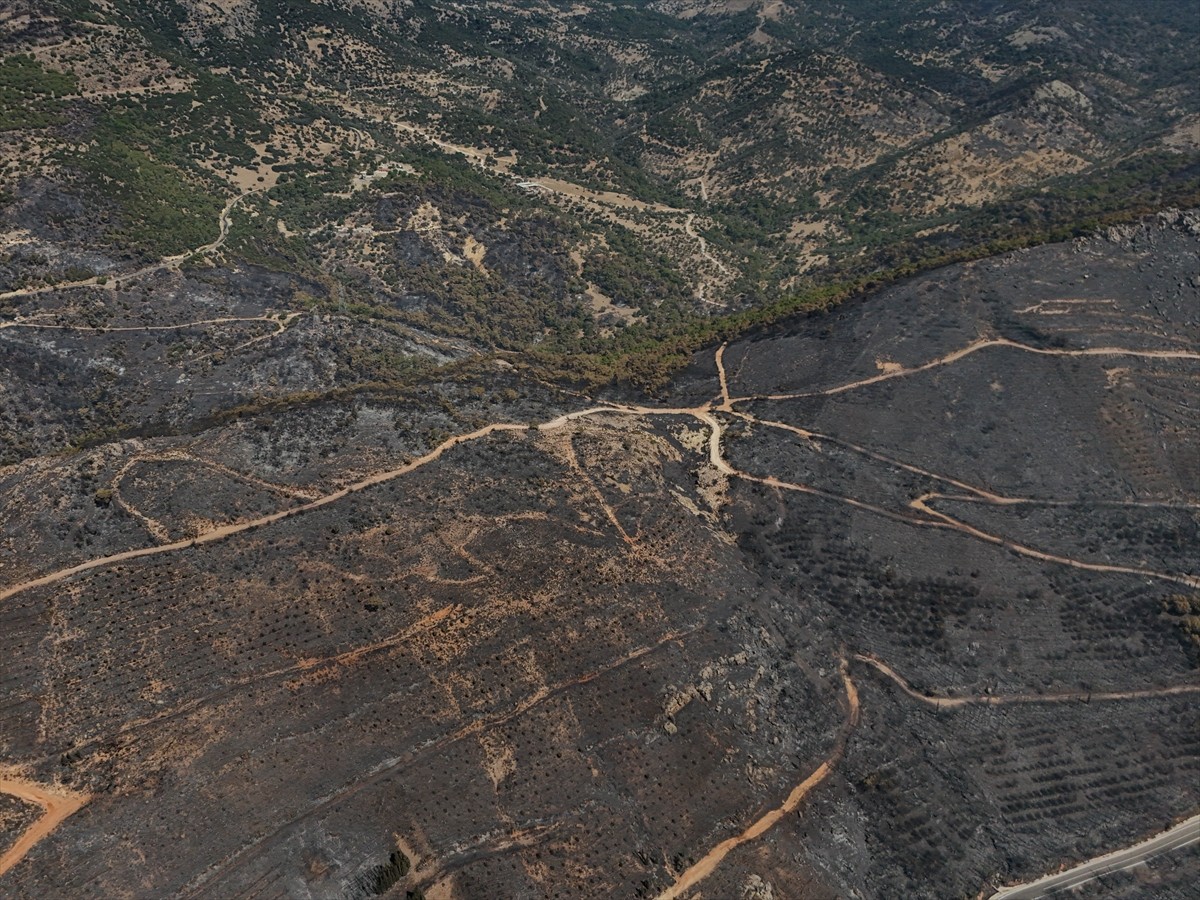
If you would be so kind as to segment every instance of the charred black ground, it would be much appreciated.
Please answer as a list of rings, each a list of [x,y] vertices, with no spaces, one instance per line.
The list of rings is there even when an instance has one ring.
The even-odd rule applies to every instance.
[[[500,368],[405,401],[356,399],[252,416],[184,437],[143,438],[26,462],[3,471],[5,546],[24,549],[4,571],[4,760],[27,782],[90,797],[2,876],[12,895],[365,896],[658,896],[679,882],[687,896],[968,896],[1136,841],[1197,808],[1196,650],[1184,609],[1196,597],[1196,386],[1200,321],[1197,216],[1172,212],[1104,235],[936,271],[856,303],[699,356],[664,402],[640,406],[571,397]],[[1112,896],[1185,897],[1197,857],[1184,852],[1111,883]],[[446,436],[499,422],[511,425],[420,458]],[[349,494],[282,519],[244,525],[347,486]],[[158,544],[160,550],[56,576],[63,567]],[[0,822],[14,843],[32,817],[9,803]],[[517,396],[496,407],[490,398],[502,383]],[[104,337],[72,332],[84,349]]]

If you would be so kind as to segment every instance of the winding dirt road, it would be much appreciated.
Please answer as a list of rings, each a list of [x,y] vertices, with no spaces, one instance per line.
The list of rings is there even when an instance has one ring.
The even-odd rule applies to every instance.
[[[382,762],[373,769],[320,799],[310,807],[211,868],[180,891],[179,897],[194,898],[209,885],[219,882],[254,859],[269,841],[286,830],[355,795],[371,785],[387,777],[397,769],[434,752],[440,751],[466,738],[502,725],[529,712],[546,701],[576,687],[587,684],[671,644],[681,641],[701,626],[696,625],[665,634],[654,643],[636,648],[598,669],[553,685],[544,685],[508,709],[477,718],[455,730]]]
[[[723,474],[782,489],[810,493],[913,524],[952,529],[976,539],[998,544],[1042,561],[1088,569],[1142,575],[1200,587],[1200,579],[1115,566],[1101,566],[1054,555],[1013,544],[974,529],[928,507],[925,502],[936,494],[917,498],[909,507],[923,518],[911,517],[809,486],[745,472],[730,465],[722,451],[723,426],[716,413],[732,414],[765,427],[784,428],[807,440],[834,440],[784,423],[766,422],[733,409],[735,404],[756,399],[787,399],[811,394],[773,395],[769,397],[733,397],[730,391],[722,346],[715,353],[721,397],[696,407],[664,408],[612,403],[574,411],[535,426],[541,434],[562,429],[583,418],[604,415],[645,417],[685,415],[708,426],[708,462]],[[337,502],[351,493],[401,477],[437,460],[453,447],[504,431],[525,432],[532,426],[513,423],[496,423],[450,438],[413,460],[297,506],[248,521],[222,526],[189,539],[102,556],[0,590],[0,602],[35,587],[50,585],[86,571],[143,557],[175,552],[218,541]],[[797,806],[809,792],[829,776],[844,750],[847,736],[858,720],[859,699],[843,662],[842,675],[846,692],[847,719],[832,755],[790,793],[781,806],[764,814],[740,834],[721,842],[679,877],[660,899],[677,898],[708,876],[733,849],[762,835]],[[85,796],[49,790],[12,777],[0,779],[0,789],[40,804],[48,811],[2,858],[0,873],[15,864],[37,842],[88,800]],[[1005,340],[979,341],[939,359],[910,369],[896,370],[815,393],[832,394],[946,365],[989,347],[1006,346],[1038,354],[1076,356],[1126,356],[1173,359],[1200,359],[1200,354],[1182,351],[1144,351],[1113,348],[1044,351]],[[601,670],[567,683],[544,689],[507,712],[476,721],[421,750],[426,752],[517,716],[563,690],[591,680],[686,634],[667,634],[660,643],[638,649]],[[936,698],[920,694],[886,664],[869,657],[855,657],[893,680],[907,693],[922,702],[956,707],[970,703],[1061,702],[1085,700],[1081,694],[1039,695],[975,698]],[[359,790],[411,759],[411,753],[382,764],[302,814],[301,819],[310,817],[329,804]],[[952,484],[985,501],[998,503],[1037,502],[1023,498],[1006,498],[986,490],[886,458],[873,451],[842,442],[844,446]],[[1200,686],[1184,685],[1154,690],[1092,694],[1092,700],[1131,700],[1200,690]],[[211,870],[188,890],[193,892],[243,862],[246,852],[261,846],[270,835]],[[219,246],[228,228],[223,226],[220,238],[209,247]],[[340,658],[314,662],[320,664],[339,662]],[[280,825],[275,834],[300,819]]]
[[[925,501],[935,498],[959,499],[953,496],[937,493],[928,493],[910,501],[910,507],[948,525],[955,530],[979,540],[1003,547],[1028,558],[1084,570],[1106,573],[1126,574],[1170,581],[1189,587],[1200,589],[1200,576],[1171,574],[1135,567],[1088,562],[1038,550],[979,529],[929,507]]]
[[[1135,567],[1087,562],[1038,550],[981,530],[930,507],[927,501],[939,499],[986,503],[999,506],[1028,505],[1066,507],[1077,505],[1079,501],[1004,496],[969,483],[904,462],[850,442],[776,421],[760,419],[752,415],[734,410],[732,414],[748,422],[793,433],[812,443],[829,443],[911,473],[937,480],[969,492],[967,496],[930,491],[911,500],[907,506],[922,515],[917,518],[903,516],[893,511],[804,485],[739,473],[741,477],[778,488],[819,495],[885,516],[925,527],[943,525],[973,538],[1003,547],[1021,555],[1041,561],[1092,571],[1135,575],[1176,582],[1189,587],[1200,587],[1200,576],[1178,575]],[[1117,500],[1098,501],[1097,505],[1121,508],[1196,509],[1196,504],[1155,501]],[[726,399],[724,406],[729,406],[738,401]]]
[[[0,329],[21,328],[36,330],[60,330],[93,334],[116,333],[131,333],[182,330],[207,326],[232,323],[263,322],[273,325],[277,329],[271,336],[281,333],[291,321],[303,314],[299,312],[290,312],[280,316],[268,315],[249,317],[223,317],[166,325],[114,326],[67,325],[45,324],[27,319],[0,323]]]
[[[780,422],[762,419],[735,409],[736,404],[752,401],[797,399],[807,397],[835,395],[893,379],[909,376],[954,363],[982,350],[1001,346],[1039,355],[1076,357],[1083,356],[1106,357],[1125,356],[1151,359],[1200,360],[1200,352],[1173,350],[1142,350],[1112,347],[1090,348],[1076,350],[1035,348],[1006,339],[981,339],[939,358],[911,368],[896,367],[878,375],[813,392],[732,397],[724,362],[724,345],[717,351],[715,359],[720,387],[720,403],[714,409],[733,414],[749,422],[794,433],[808,441],[826,441],[916,474],[935,479],[969,492],[972,496],[967,498],[936,492],[927,493],[910,501],[908,507],[921,515],[917,518],[905,517],[893,511],[801,484],[784,481],[773,476],[756,476],[727,467],[722,471],[776,488],[823,496],[880,515],[925,527],[947,527],[974,539],[1000,546],[1031,559],[1091,571],[1140,576],[1173,582],[1192,588],[1200,588],[1200,575],[1176,574],[1129,566],[1093,563],[1039,550],[981,530],[930,507],[928,501],[936,499],[969,499],[1003,506],[1021,504],[1057,506],[1069,505],[1070,501],[1006,497],[983,488],[894,459],[861,446]],[[1106,505],[1136,507],[1195,508],[1195,504],[1176,504],[1154,501],[1114,501]]]
[[[924,704],[941,709],[950,709],[976,705],[995,705],[1038,703],[1099,702],[1137,700],[1185,694],[1200,693],[1200,684],[1183,684],[1142,690],[1111,692],[1093,692],[1087,691],[1041,694],[974,695],[961,697],[948,697],[921,693],[912,687],[908,681],[882,660],[869,655],[855,654],[853,659],[871,666],[896,684],[908,696]]]
[[[157,261],[141,268],[125,273],[95,275],[86,279],[0,293],[0,300],[5,300],[82,287],[95,286],[111,288],[166,269],[177,269],[183,261],[196,256],[209,254],[221,248],[226,241],[232,224],[232,211],[239,203],[259,190],[257,188],[231,198],[218,215],[218,235],[213,241],[176,255],[164,257]]]
[[[896,367],[877,375],[816,391],[763,395],[755,395],[737,398],[731,402],[791,400],[810,397],[834,395],[858,389],[890,380],[909,376],[952,364],[983,350],[1003,347],[1037,355],[1071,357],[1127,357],[1153,359],[1188,360],[1200,361],[1200,352],[1176,350],[1140,350],[1128,348],[1106,347],[1071,349],[1038,348],[1003,338],[981,339],[950,353],[915,367]]]
[[[1006,496],[967,482],[917,466],[848,441],[830,435],[801,428],[781,422],[760,418],[731,409],[731,414],[759,425],[791,432],[815,444],[827,443],[854,452],[896,468],[941,482],[968,492],[970,496],[934,493],[924,495],[924,499],[942,498],[962,502],[982,502],[1002,506],[1029,505],[1055,507],[1078,506],[1080,501]],[[1151,500],[1098,500],[1087,501],[1094,506],[1191,510],[1200,508],[1200,504]]]
[[[582,418],[606,414],[642,417],[659,416],[685,416],[697,419],[709,427],[709,462],[721,473],[773,487],[825,497],[871,513],[925,527],[948,528],[978,540],[999,545],[1036,560],[1095,571],[1139,575],[1200,588],[1200,577],[1126,567],[1101,565],[1045,553],[981,531],[926,506],[920,497],[910,503],[910,508],[924,516],[911,517],[846,496],[834,494],[811,486],[746,472],[730,465],[720,450],[724,427],[713,412],[732,412],[749,421],[768,425],[755,417],[732,410],[735,404],[756,399],[786,399],[809,394],[732,397],[724,364],[724,344],[715,355],[720,385],[720,403],[710,401],[695,407],[656,407],[612,403],[570,412],[535,426],[512,423],[496,423],[450,438],[422,456],[394,469],[381,472],[304,504],[244,522],[222,526],[188,539],[137,549],[89,560],[0,590],[0,602],[31,588],[48,585],[89,570],[142,557],[182,550],[217,541],[334,503],[354,492],[401,477],[436,460],[456,445],[480,439],[501,431],[525,431],[532,427],[543,433],[561,429]],[[1075,351],[1064,350],[1042,351],[1002,339],[977,342],[922,366],[885,373],[870,379],[854,382],[819,393],[835,393],[948,364],[989,346],[1007,346],[1050,355],[1128,355],[1156,358],[1200,360],[1200,353],[1177,351],[1143,351],[1115,348]],[[814,433],[772,422],[769,426],[784,427],[809,438]],[[999,497],[959,482],[961,486],[981,496]]]
[[[843,755],[848,737],[859,721],[859,700],[856,688],[848,674],[846,662],[842,660],[841,673],[845,690],[846,720],[839,734],[834,750],[824,762],[790,792],[782,805],[765,813],[739,834],[722,841],[706,853],[700,860],[678,875],[673,885],[658,895],[657,900],[676,900],[710,875],[730,852],[743,844],[755,840],[779,822],[783,817],[797,809],[803,799],[829,776]]]
[[[437,459],[451,447],[501,431],[525,430],[527,426],[511,424],[492,424],[472,432],[450,438],[426,454],[396,469],[376,474],[307,503],[244,522],[219,527],[192,538],[151,547],[136,549],[94,559],[32,579],[0,591],[0,602],[31,588],[52,584],[79,573],[133,559],[173,552],[223,540],[234,535],[270,524],[335,502],[356,491],[400,477]]]
[[[44,814],[34,822],[0,858],[0,877],[20,862],[35,844],[52,832],[58,825],[89,801],[88,795],[45,786],[22,778],[14,773],[0,771],[0,792],[40,806],[45,810]]]

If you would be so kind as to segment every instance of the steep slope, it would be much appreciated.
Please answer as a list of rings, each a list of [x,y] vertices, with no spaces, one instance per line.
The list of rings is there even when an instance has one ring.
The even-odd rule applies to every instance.
[[[1132,843],[1196,809],[1196,647],[1187,618],[1196,590],[1196,419],[1188,415],[1199,363],[1197,215],[1174,213],[1093,239],[956,266],[697,357],[665,404],[601,403],[536,386],[505,369],[436,385],[422,398],[357,400],[256,415],[185,438],[152,438],[23,463],[4,472],[6,546],[28,549],[3,571],[3,758],[25,784],[89,801],[26,849],[2,881],[13,896],[106,896],[135,886],[151,895],[343,897],[423,890],[427,896],[929,896],[973,893]],[[513,385],[508,399],[476,389],[499,379]],[[29,819],[7,816],[13,845]]]

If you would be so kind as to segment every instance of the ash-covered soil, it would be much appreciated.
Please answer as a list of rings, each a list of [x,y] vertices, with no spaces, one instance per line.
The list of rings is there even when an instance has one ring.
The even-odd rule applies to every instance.
[[[1200,882],[1200,847],[1193,844],[1188,847],[1150,859],[1145,864],[1125,871],[1108,874],[1087,885],[1087,889],[1099,900],[1140,900],[1144,898],[1158,898],[1162,900],[1186,900],[1194,894],[1196,884]]]
[[[260,897],[921,897],[976,896],[1133,843],[1195,813],[1200,803],[1200,690],[1189,603],[1198,609],[1200,217],[1171,213],[1105,235],[936,271],[837,310],[699,356],[666,402],[605,405],[540,385],[508,366],[492,366],[407,396],[312,400],[173,436],[144,435],[58,456],[53,433],[26,438],[42,451],[0,471],[0,765],[41,788],[91,797],[0,874],[5,895]],[[230,368],[137,350],[162,384],[183,374],[231,397],[266,371],[307,390],[341,344],[305,344],[294,329],[338,326],[295,317],[276,336],[233,352]],[[118,332],[47,336],[14,328],[0,334],[7,353],[50,353],[64,372],[111,355]],[[1196,853],[1180,850],[1100,884],[1108,897],[1185,896]],[[30,805],[0,806],[0,849],[27,833]],[[219,315],[265,316],[286,306],[229,299]],[[208,289],[243,298],[234,273],[210,278]],[[167,388],[138,395],[145,409],[170,410]]]

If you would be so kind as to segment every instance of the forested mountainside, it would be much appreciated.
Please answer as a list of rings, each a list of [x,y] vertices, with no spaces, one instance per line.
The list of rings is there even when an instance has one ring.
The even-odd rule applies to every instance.
[[[1200,23],[1192,0],[1053,2],[913,0],[541,3],[392,0],[0,0],[0,896],[19,898],[657,898],[661,900],[1036,897],[1077,885],[1103,900],[1189,900],[1200,877],[1200,680],[1200,95]]]
[[[454,339],[461,354],[535,349],[543,366],[594,382],[629,374],[651,384],[696,341],[838,295],[830,286],[913,271],[957,257],[1085,230],[1104,219],[1191,201],[1200,183],[1199,25],[1190,2],[1120,3],[769,2],[685,3],[169,2],[39,2],[8,2],[2,21],[2,218],[9,237],[0,268],[0,315],[28,313],[30,288],[120,278],[175,254],[184,270],[241,261],[306,279],[293,300],[390,328]],[[391,355],[365,378],[393,379],[441,355],[426,343],[422,351]]]

